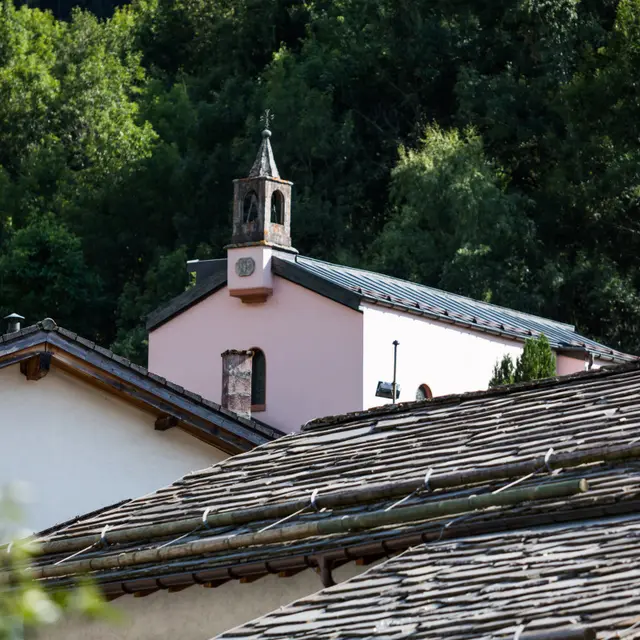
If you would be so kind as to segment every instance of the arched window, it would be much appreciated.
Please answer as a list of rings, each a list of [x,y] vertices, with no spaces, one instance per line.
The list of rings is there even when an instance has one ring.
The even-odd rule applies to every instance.
[[[266,400],[266,360],[262,350],[255,348],[253,350],[252,365],[251,392],[251,399],[252,411],[261,411],[265,410]]]
[[[271,200],[271,214],[270,221],[277,224],[284,225],[284,197],[282,193],[278,190],[273,192]]]
[[[421,401],[433,398],[432,392],[429,386],[425,384],[421,384],[418,388],[416,394],[416,401]]]
[[[258,219],[259,211],[259,202],[257,193],[253,190],[251,190],[244,196],[243,207],[243,223],[245,224],[256,221]]]

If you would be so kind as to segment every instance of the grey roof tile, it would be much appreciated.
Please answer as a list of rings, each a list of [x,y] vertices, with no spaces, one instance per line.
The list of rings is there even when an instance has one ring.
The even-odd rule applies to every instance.
[[[77,335],[74,339],[75,341],[89,349],[93,349],[97,345],[92,341],[84,338],[81,336]]]
[[[78,334],[74,332],[68,330],[62,327],[56,327],[56,332],[70,339],[74,340],[76,339]]]
[[[435,477],[443,473],[495,468],[508,462],[536,459],[553,447],[556,454],[589,451],[610,446],[636,445],[640,440],[640,363],[484,392],[439,398],[335,418],[306,432],[287,436],[184,477],[154,493],[47,534],[52,540],[99,533],[106,523],[118,529],[201,517],[206,508],[215,513],[299,499],[308,501],[313,491],[326,492],[411,479],[423,482],[429,468]],[[631,460],[554,472],[550,477],[546,471],[522,481],[521,487],[563,479],[589,478],[590,488],[587,493],[435,519],[248,547],[94,573],[93,577],[115,590],[125,582],[128,590],[135,590],[136,581],[156,577],[196,574],[204,570],[221,576],[242,575],[243,570],[264,571],[265,563],[314,557],[318,554],[341,554],[349,548],[350,557],[395,551],[424,541],[454,538],[480,532],[500,538],[502,529],[529,524],[609,516],[637,508],[640,503],[640,460]],[[387,509],[399,499],[394,498],[316,512],[311,509],[288,521],[292,524]],[[491,492],[506,485],[496,480],[486,484],[460,487],[409,496],[403,506]],[[192,532],[186,541],[255,532],[275,522],[266,520],[234,526],[217,527]],[[168,540],[149,539],[88,552],[85,557],[117,555],[130,549],[152,549]],[[484,556],[494,554],[492,562],[521,566],[522,548],[484,548]],[[463,568],[468,584],[484,579],[474,564]],[[588,554],[583,554],[584,568],[574,560],[573,572],[590,571]],[[420,585],[425,575],[405,575],[405,585]],[[59,561],[58,555],[39,559],[38,563],[46,565]],[[554,545],[563,542],[560,534],[553,539]]]
[[[640,513],[630,516],[501,532],[497,535],[461,537],[453,541],[421,545],[371,569],[358,577],[305,598],[218,636],[218,640],[231,640],[235,638],[318,640],[329,636],[334,640],[349,640],[360,635],[379,638],[384,632],[392,636],[409,626],[411,638],[424,639],[457,638],[473,640],[489,632],[492,638],[513,638],[519,626],[524,625],[524,634],[539,631],[549,632],[575,626],[590,627],[602,638],[616,631],[631,632],[640,619],[639,572],[632,567],[640,561]],[[559,549],[557,554],[547,553],[548,548]],[[590,557],[588,562],[576,561],[581,557]]]
[[[330,263],[302,256],[295,256],[295,264],[307,271],[339,286],[361,294],[364,301],[391,303],[402,307],[420,310],[436,318],[451,319],[479,330],[487,330],[517,338],[544,334],[555,348],[577,346],[583,347],[597,355],[610,357],[617,361],[628,361],[634,358],[577,334],[574,326],[495,305],[378,273]]]
[[[113,358],[113,352],[101,346],[96,344],[94,347],[94,350],[104,356],[111,359]]]

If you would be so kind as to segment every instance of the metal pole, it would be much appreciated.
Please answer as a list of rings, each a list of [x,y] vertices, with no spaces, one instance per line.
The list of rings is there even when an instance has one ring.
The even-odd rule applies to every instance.
[[[392,395],[392,403],[396,405],[396,384],[397,362],[397,350],[399,343],[397,340],[393,340],[394,352],[394,359],[393,372]]]

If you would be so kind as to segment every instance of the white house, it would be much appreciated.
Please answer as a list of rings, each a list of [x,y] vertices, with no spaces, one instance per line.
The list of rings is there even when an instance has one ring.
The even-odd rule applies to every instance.
[[[37,324],[0,337],[0,487],[17,482],[26,483],[34,500],[27,507],[26,520],[20,524],[39,531],[87,511],[92,511],[154,490],[193,470],[215,464],[232,454],[248,450],[282,434],[259,422],[240,417],[58,326],[49,318]]]
[[[248,177],[235,181],[232,236],[226,259],[189,262],[188,269],[196,274],[196,285],[149,316],[149,368],[210,399],[245,414],[257,415],[278,428],[290,432],[314,417],[362,410],[390,402],[394,365],[394,344],[397,340],[397,380],[400,402],[487,388],[495,362],[505,354],[520,355],[526,338],[545,334],[556,353],[558,375],[635,359],[577,334],[573,326],[485,303],[392,277],[300,256],[291,244],[291,183],[279,177],[270,143],[270,132],[265,131],[259,153]],[[376,396],[379,381],[387,383],[387,399]]]

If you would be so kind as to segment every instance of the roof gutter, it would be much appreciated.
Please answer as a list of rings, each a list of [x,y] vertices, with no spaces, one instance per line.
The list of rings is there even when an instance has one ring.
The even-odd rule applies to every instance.
[[[381,300],[363,292],[361,300],[365,303],[389,308],[414,315],[427,317],[441,323],[458,325],[471,331],[477,331],[504,338],[521,342],[531,338],[539,337],[545,332],[531,330],[527,331],[514,328],[502,328],[483,325],[480,320],[471,318],[467,320],[450,315],[444,315],[426,309],[422,306],[416,307],[394,301]],[[599,359],[620,363],[624,363],[637,361],[638,357],[610,350],[610,352],[598,350],[588,346],[566,346],[555,341],[550,343],[552,348],[559,351],[580,350],[591,353]]]
[[[385,483],[325,493],[315,496],[314,504],[317,509],[346,507],[388,499],[400,498],[418,490],[435,491],[482,484],[499,480],[517,479],[525,475],[546,470],[569,468],[596,462],[608,462],[640,458],[640,445],[633,446],[623,445],[615,447],[598,448],[575,452],[557,453],[550,457],[546,455],[519,462],[461,472],[431,475],[427,484],[424,477],[397,482]],[[209,514],[205,511],[205,517],[190,518],[151,525],[119,529],[108,531],[108,544],[140,542],[152,539],[189,533],[203,526],[210,528],[242,525],[254,522],[279,519],[290,516],[301,509],[311,505],[308,496],[281,503]],[[94,534],[41,542],[34,552],[35,556],[74,552],[103,541],[101,534]]]
[[[493,493],[427,503],[387,510],[355,515],[334,517],[243,534],[201,539],[178,545],[129,552],[32,568],[29,573],[33,579],[46,579],[104,570],[118,569],[129,566],[169,561],[253,546],[258,546],[304,539],[317,536],[325,536],[431,519],[495,507],[511,506],[526,502],[572,496],[589,490],[586,479],[573,480],[514,489]],[[10,582],[11,573],[0,574],[0,584]]]

